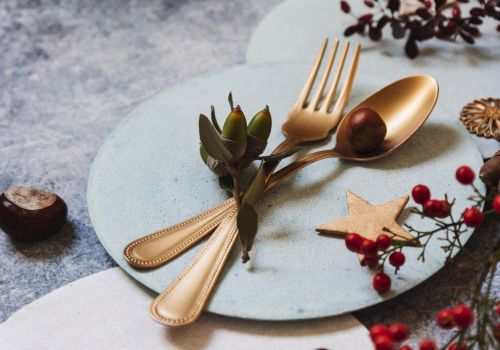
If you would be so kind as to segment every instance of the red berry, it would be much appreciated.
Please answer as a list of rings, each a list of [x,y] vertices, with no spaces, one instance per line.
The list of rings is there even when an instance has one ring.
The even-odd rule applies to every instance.
[[[386,234],[379,234],[376,240],[377,249],[381,251],[384,251],[388,249],[392,243],[392,238]]]
[[[391,265],[395,267],[399,267],[402,266],[405,262],[405,255],[401,252],[395,251],[397,252],[393,252],[389,257],[389,261]]]
[[[355,233],[350,233],[345,236],[345,243],[347,248],[351,251],[356,253],[360,253],[361,251],[361,244],[364,239],[359,234]]]
[[[495,308],[495,311],[498,316],[500,316],[500,303],[498,303]]]
[[[436,344],[433,340],[429,339],[424,339],[426,340],[421,341],[419,345],[419,350],[437,350],[437,348]]]
[[[423,2],[425,7],[428,8],[430,8],[432,5],[432,1],[428,0],[424,0],[424,2]]]
[[[440,200],[432,199],[424,203],[423,210],[426,215],[432,217],[444,218],[448,216],[450,211],[448,203],[444,200]]]
[[[412,190],[412,197],[416,203],[421,204],[423,204],[429,200],[431,196],[431,193],[428,187],[420,184],[421,185],[416,185]]]
[[[480,226],[484,219],[484,214],[478,209],[476,207],[472,207],[467,209],[466,209],[462,216],[465,224],[470,227],[475,227]]]
[[[411,347],[407,345],[404,345],[400,347],[400,350],[412,350],[412,349]]]
[[[382,294],[390,290],[391,286],[391,280],[389,276],[387,274],[383,273],[379,273],[374,277],[373,282],[373,287],[378,293]]]
[[[369,256],[375,256],[377,253],[377,247],[376,243],[372,240],[368,239],[363,239],[363,240],[361,243],[361,251],[364,255]]]
[[[500,194],[497,194],[494,198],[493,203],[493,207],[496,213],[500,213]]]
[[[410,333],[408,328],[405,324],[401,323],[393,323],[389,328],[390,331],[392,335],[392,339],[396,341],[401,342],[407,339]]]
[[[458,6],[454,6],[452,10],[452,16],[455,18],[459,18],[461,14],[460,8]]]
[[[369,332],[372,340],[379,336],[384,336],[391,337],[392,335],[388,328],[383,324],[379,323],[377,323],[371,327]]]
[[[450,329],[454,327],[454,314],[452,309],[444,309],[440,311],[439,311],[436,316],[436,322],[438,326],[444,329]]]
[[[456,172],[456,178],[461,184],[468,185],[473,183],[475,176],[475,174],[473,170],[469,167],[464,165],[464,166],[459,167]]]
[[[350,6],[348,2],[346,1],[341,1],[340,4],[341,6],[341,10],[345,13],[349,13],[350,11]]]
[[[369,256],[365,255],[362,257],[361,264],[363,266],[367,266],[371,268],[376,267],[379,265],[379,258],[377,255],[373,256]]]
[[[393,350],[394,346],[394,344],[393,340],[389,337],[384,335],[379,335],[381,336],[378,336],[373,340],[374,346],[376,350]]]
[[[458,343],[452,343],[448,348],[448,350],[468,350],[468,347],[466,345]]]
[[[473,321],[473,315],[472,311],[469,306],[463,305],[459,305],[454,308],[453,313],[453,318],[457,326],[461,328],[467,328]]]

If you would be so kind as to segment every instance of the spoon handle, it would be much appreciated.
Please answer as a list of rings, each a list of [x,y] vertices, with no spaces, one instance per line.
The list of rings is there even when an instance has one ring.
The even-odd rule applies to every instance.
[[[194,257],[190,264],[186,267],[172,284],[154,300],[150,308],[150,313],[155,320],[163,324],[174,326],[180,326],[189,324],[195,322],[199,317],[203,311],[215,286],[238,235],[237,225],[237,211],[234,207],[224,219],[205,245],[203,249]]]
[[[275,173],[273,175],[266,184],[266,191],[267,191],[290,176],[295,173],[299,170],[313,163],[323,159],[335,157],[341,157],[341,155],[334,149],[330,150],[318,151],[307,155],[289,164],[281,169]]]
[[[128,263],[136,268],[147,269],[151,269],[160,266],[169,261],[193,245],[215,229],[221,222],[228,212],[235,208],[235,202],[232,197],[217,206],[207,210],[189,219],[167,228],[159,231],[139,238],[129,243],[124,249],[124,256]]]

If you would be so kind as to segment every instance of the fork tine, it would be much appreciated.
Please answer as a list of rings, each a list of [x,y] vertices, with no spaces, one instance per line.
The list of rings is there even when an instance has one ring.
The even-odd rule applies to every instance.
[[[320,52],[318,54],[315,62],[303,88],[297,99],[296,104],[299,108],[303,108],[305,106],[318,72],[328,43],[327,37],[323,42],[321,46]]]
[[[324,72],[319,86],[314,96],[311,100],[311,102],[308,107],[312,110],[316,109],[320,101],[322,100],[325,87],[329,77],[339,44],[339,40],[337,39],[334,44],[331,54]]]
[[[351,93],[352,86],[355,76],[359,59],[360,50],[361,46],[358,43],[355,48],[354,55],[347,75],[345,79],[344,85],[335,104],[334,109],[331,111],[334,115],[337,111],[340,116],[340,112],[344,109],[349,99],[350,91]]]
[[[344,45],[343,51],[336,71],[330,88],[327,95],[324,103],[322,107],[323,112],[328,112],[329,108],[330,108],[335,96],[336,91],[341,74],[345,61],[349,47],[350,43],[347,40]]]

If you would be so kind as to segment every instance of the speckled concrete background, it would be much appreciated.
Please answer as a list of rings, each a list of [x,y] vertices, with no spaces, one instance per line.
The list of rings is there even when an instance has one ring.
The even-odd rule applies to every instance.
[[[255,25],[279,0],[132,1],[118,0],[57,1],[25,0],[2,0],[0,4],[0,138],[0,191],[14,184],[26,184],[55,191],[68,202],[69,222],[62,232],[46,242],[34,244],[13,242],[4,235],[0,234],[0,323],[19,308],[54,289],[82,277],[115,265],[100,245],[89,222],[85,199],[88,169],[100,144],[117,123],[137,104],[164,88],[202,72],[243,62],[247,41]],[[357,312],[356,316],[367,326],[380,321],[403,320],[410,324],[416,339],[429,335],[439,338],[447,336],[434,327],[433,318],[436,311],[450,303],[453,298],[466,296],[468,283],[474,276],[472,268],[458,268],[457,264],[447,267],[417,288],[381,305]],[[498,221],[491,221],[474,235],[467,247],[475,254],[483,254],[488,251],[491,240],[500,230]],[[500,294],[500,278],[496,278],[495,290]],[[464,254],[458,260],[466,264],[468,260]],[[312,349],[325,344],[311,344]]]

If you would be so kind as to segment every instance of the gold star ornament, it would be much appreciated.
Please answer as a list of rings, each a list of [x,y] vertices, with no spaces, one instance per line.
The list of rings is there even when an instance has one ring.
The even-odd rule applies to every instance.
[[[409,200],[408,195],[377,206],[371,204],[351,192],[347,192],[348,216],[326,223],[316,228],[317,231],[323,234],[331,234],[344,236],[350,233],[357,233],[366,239],[376,240],[377,236],[383,233],[387,234],[397,241],[407,241],[416,238],[400,226],[396,221]],[[384,227],[390,230],[393,234],[383,231]]]

